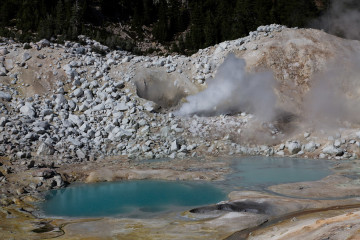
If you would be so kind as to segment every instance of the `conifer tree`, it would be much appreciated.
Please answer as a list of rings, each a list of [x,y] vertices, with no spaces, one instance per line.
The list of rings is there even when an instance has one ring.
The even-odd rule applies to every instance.
[[[213,15],[210,10],[206,13],[206,17],[204,29],[205,42],[205,46],[208,46],[214,44],[216,41],[216,29]]]
[[[168,6],[166,0],[160,0],[158,4],[158,22],[155,24],[153,32],[154,36],[161,42],[163,42],[169,40],[168,23],[168,15],[167,17],[168,10]]]
[[[62,33],[64,29],[65,19],[64,7],[62,1],[63,0],[58,0],[56,7],[55,24],[55,32],[56,34],[60,34]]]

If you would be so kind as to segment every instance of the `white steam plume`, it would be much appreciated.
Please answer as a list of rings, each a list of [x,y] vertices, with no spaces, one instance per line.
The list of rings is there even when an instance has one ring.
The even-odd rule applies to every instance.
[[[260,119],[264,121],[268,121],[272,120],[275,114],[275,107],[277,99],[273,89],[276,82],[271,72],[250,73],[246,73],[245,67],[246,65],[245,60],[236,58],[234,54],[230,54],[219,68],[214,79],[208,81],[208,87],[203,91],[195,95],[187,97],[187,100],[175,114],[178,115],[203,115],[207,116],[212,115],[224,114],[236,112],[247,112],[254,113]]]
[[[360,40],[360,33],[359,29],[360,23],[360,0],[330,0],[329,8],[322,17],[314,21],[311,25],[313,27],[325,29],[324,30],[329,33],[350,39],[355,39]]]
[[[304,113],[307,118],[318,125],[325,125],[332,124],[338,121],[347,121],[353,123],[360,123],[360,55],[355,53],[349,61],[339,60],[336,61],[332,64],[330,64],[327,70],[321,73],[316,74],[313,78],[311,87],[304,99]]]

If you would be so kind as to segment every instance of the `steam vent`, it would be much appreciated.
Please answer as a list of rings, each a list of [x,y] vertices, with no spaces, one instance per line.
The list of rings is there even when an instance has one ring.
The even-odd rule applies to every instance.
[[[360,18],[360,3],[354,0],[278,1],[211,1],[145,0],[123,1],[63,0],[49,1],[2,0],[0,7],[0,239],[47,239],[196,240],[200,239],[219,240],[251,240],[360,239],[360,38],[358,25]]]

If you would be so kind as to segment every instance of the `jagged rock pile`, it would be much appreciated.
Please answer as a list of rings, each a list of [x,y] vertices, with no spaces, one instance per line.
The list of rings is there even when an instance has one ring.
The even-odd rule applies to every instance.
[[[189,117],[184,118],[176,117],[166,109],[159,110],[158,104],[141,98],[136,95],[136,85],[133,80],[138,73],[146,70],[151,71],[163,72],[173,86],[183,89],[185,95],[198,91],[206,86],[205,79],[214,77],[217,69],[229,52],[241,52],[252,61],[252,57],[258,57],[261,38],[272,39],[283,31],[297,31],[278,25],[260,27],[245,38],[224,42],[216,46],[200,50],[191,57],[181,56],[156,57],[136,56],[124,51],[110,51],[104,46],[83,36],[78,36],[86,45],[67,41],[64,45],[50,43],[48,40],[22,45],[4,38],[0,47],[0,74],[4,80],[0,86],[1,111],[0,126],[0,154],[11,156],[12,160],[35,157],[44,161],[54,161],[58,164],[87,160],[93,160],[100,156],[119,155],[126,155],[130,158],[153,158],[194,156],[198,153],[202,155],[229,154],[297,155],[316,154],[312,157],[321,157],[336,156],[348,158],[356,156],[356,137],[349,135],[343,139],[338,138],[325,142],[309,135],[301,139],[286,141],[284,134],[275,125],[258,123],[270,138],[285,143],[275,146],[259,145],[248,146],[244,141],[240,143],[243,133],[256,128],[256,117],[245,113],[233,116],[217,116],[209,118]],[[107,52],[106,57],[96,53],[99,49]],[[159,95],[166,91],[159,88]],[[35,72],[29,78],[28,72]],[[149,87],[145,79],[145,89]],[[351,146],[343,145],[351,142]]]
[[[70,62],[62,67],[67,77],[65,81],[57,81],[55,93],[48,97],[36,94],[32,97],[22,98],[16,89],[3,84],[1,86],[0,96],[3,101],[2,106],[1,131],[0,135],[1,141],[0,150],[3,155],[10,154],[13,160],[32,157],[52,156],[57,160],[57,164],[72,161],[92,160],[99,156],[116,155],[127,155],[131,158],[142,158],[183,157],[190,150],[194,150],[194,145],[187,146],[185,140],[177,137],[184,131],[172,114],[159,114],[155,112],[158,107],[155,103],[141,99],[135,95],[126,87],[123,80],[114,81],[108,74],[111,66],[131,61],[138,62],[147,58],[128,56],[128,53],[115,51],[110,53],[105,57],[91,52],[91,46],[102,46],[88,40],[89,46],[83,47],[76,43],[67,42],[64,46],[49,44],[50,47],[63,49],[62,57]],[[32,55],[26,52],[23,55],[24,62],[18,64],[24,68]],[[124,79],[127,83],[131,77],[125,73]],[[61,69],[60,62],[55,69]],[[19,47],[12,45],[13,50]],[[33,46],[41,46],[41,44],[34,44]]]

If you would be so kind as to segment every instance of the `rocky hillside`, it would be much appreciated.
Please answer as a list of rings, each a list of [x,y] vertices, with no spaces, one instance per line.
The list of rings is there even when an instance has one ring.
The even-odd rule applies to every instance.
[[[0,130],[0,154],[10,158],[13,165],[25,164],[29,167],[38,166],[51,166],[91,160],[107,156],[126,156],[131,159],[176,158],[241,154],[249,155],[294,155],[304,157],[325,158],[329,157],[346,158],[357,158],[360,145],[356,122],[347,111],[341,111],[349,99],[355,102],[358,97],[359,82],[356,73],[355,55],[360,53],[360,43],[338,38],[320,31],[311,29],[291,29],[278,25],[260,26],[246,38],[229,41],[201,50],[189,57],[177,55],[165,57],[152,57],[136,56],[124,51],[110,51],[104,46],[83,36],[78,37],[87,45],[67,41],[64,45],[50,43],[46,40],[23,45],[8,39],[2,39],[0,53],[1,111]],[[274,104],[266,108],[274,112],[273,117],[266,122],[251,108],[241,108],[222,114],[203,115],[195,112],[187,116],[178,111],[184,103],[192,103],[192,99],[185,96],[197,94],[211,85],[217,86],[226,75],[217,75],[217,71],[230,52],[245,60],[247,73],[243,72],[243,78],[252,80],[239,82],[243,84],[257,83],[250,93],[258,94],[256,89],[263,89],[260,76],[270,76],[274,81],[259,96],[264,94],[275,95]],[[325,98],[335,110],[335,125],[318,125],[307,108]],[[343,76],[349,76],[334,86],[346,99],[339,109],[327,94],[311,103],[312,89],[317,89],[317,81],[321,89]],[[210,107],[218,109],[224,104],[228,104],[229,99],[223,99]],[[93,52],[94,47],[107,51],[106,57]],[[331,65],[333,69],[343,69],[334,74],[328,70]],[[229,86],[241,90],[244,86],[236,86],[236,81]],[[272,73],[265,75],[256,75],[264,71]],[[326,105],[319,105],[319,109],[328,109]],[[352,108],[351,112],[357,112],[356,108]],[[203,99],[204,103],[212,99]]]

